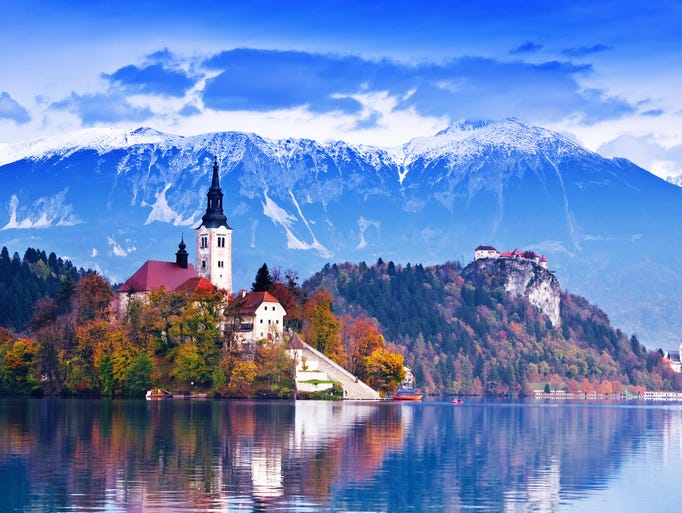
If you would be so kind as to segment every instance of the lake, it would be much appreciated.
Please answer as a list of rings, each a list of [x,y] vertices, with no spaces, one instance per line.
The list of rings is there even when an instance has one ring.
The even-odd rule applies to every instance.
[[[461,405],[430,401],[409,404],[306,401],[274,402],[214,400],[171,400],[167,401],[48,399],[0,399],[0,512],[187,512],[322,511],[357,512],[676,512],[682,509],[682,406],[675,404],[609,403],[518,401],[468,401]]]

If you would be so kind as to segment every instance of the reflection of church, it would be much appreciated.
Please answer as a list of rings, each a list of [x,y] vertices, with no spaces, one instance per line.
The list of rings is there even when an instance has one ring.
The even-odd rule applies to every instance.
[[[151,291],[162,288],[171,291],[192,294],[210,292],[218,289],[224,291],[229,295],[232,291],[232,229],[228,224],[223,208],[223,193],[220,185],[217,158],[213,162],[212,182],[207,194],[207,207],[200,224],[196,229],[196,267],[188,262],[189,258],[184,239],[179,244],[174,262],[148,260],[116,290],[118,316],[124,316],[131,300],[145,301]],[[269,331],[276,329],[281,334],[285,312],[277,300],[269,294],[248,293],[243,295],[253,312],[249,331],[242,330],[241,337],[247,339],[262,339],[263,325],[267,321]],[[256,311],[268,311],[267,319],[257,318]]]

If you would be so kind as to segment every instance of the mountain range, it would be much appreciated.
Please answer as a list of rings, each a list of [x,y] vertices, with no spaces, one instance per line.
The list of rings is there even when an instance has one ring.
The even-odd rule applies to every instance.
[[[416,138],[398,147],[388,148],[298,139],[269,140],[252,133],[228,132],[182,137],[151,130],[90,129],[17,145],[0,145],[0,240],[13,252],[30,247],[49,248],[79,266],[95,268],[114,282],[123,281],[147,259],[172,260],[181,238],[186,239],[193,260],[194,230],[204,211],[213,158],[218,158],[226,213],[233,232],[234,286],[248,287],[263,261],[271,268],[294,269],[304,279],[328,262],[390,260],[400,263],[470,262],[477,244],[493,245],[500,251],[518,248],[543,254],[564,288],[597,304],[609,314],[613,324],[652,347],[675,348],[682,332],[681,213],[682,189],[621,158],[607,159],[554,132],[512,120],[496,122],[466,122],[453,125],[431,137]]]

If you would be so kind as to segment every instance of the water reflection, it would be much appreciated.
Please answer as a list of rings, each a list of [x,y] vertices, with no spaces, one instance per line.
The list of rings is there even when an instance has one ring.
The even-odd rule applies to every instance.
[[[682,470],[682,419],[679,406],[629,407],[622,405],[471,403],[456,407],[446,403],[402,404],[318,402],[172,401],[161,402],[46,399],[38,400],[0,399],[0,511],[321,511],[465,511],[548,512],[572,509],[620,486],[625,475],[650,472],[651,481],[660,467],[677,476]],[[646,510],[654,499],[641,483],[628,502],[633,511]],[[682,497],[677,488],[666,491],[668,501],[679,503]]]

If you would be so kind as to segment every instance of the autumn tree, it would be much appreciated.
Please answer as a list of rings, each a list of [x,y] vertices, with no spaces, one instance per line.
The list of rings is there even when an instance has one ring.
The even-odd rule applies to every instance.
[[[554,392],[557,392],[558,388],[563,384],[563,380],[561,376],[558,374],[554,373],[549,376],[549,382]]]
[[[350,372],[364,380],[367,376],[365,365],[365,359],[377,349],[384,348],[385,344],[384,338],[379,329],[375,321],[365,316],[353,318],[349,315],[342,317],[342,330],[341,334],[345,353],[346,367]]]
[[[179,331],[174,329],[183,313],[189,298],[184,294],[166,290],[162,287],[149,293],[143,305],[134,300],[129,303],[129,311],[124,320],[129,332],[130,338],[136,341],[138,345],[163,354],[173,347],[180,343],[180,339],[173,339],[171,334]],[[130,315],[131,307],[134,313],[140,307],[139,320],[136,314]]]
[[[305,294],[298,283],[298,276],[296,272],[292,270],[285,271],[283,278],[280,270],[277,267],[272,274],[274,281],[269,291],[280,303],[286,312],[285,325],[295,330],[300,331],[302,327],[303,307],[306,299]]]
[[[328,290],[324,289],[314,292],[305,304],[304,311],[303,333],[306,341],[318,350],[342,366],[346,364],[343,346],[341,340],[341,324],[332,310],[333,299]]]
[[[405,377],[403,362],[403,356],[398,353],[394,353],[381,348],[376,350],[366,358],[365,366],[369,381],[369,385],[373,388],[384,394],[394,392]]]
[[[21,395],[31,395],[36,393],[39,389],[40,384],[35,361],[38,350],[38,346],[35,341],[28,339],[20,339],[15,341],[7,351],[0,355],[0,391],[9,392]]]
[[[101,319],[108,319],[109,307],[113,298],[110,282],[96,273],[92,272],[87,274],[79,281],[75,291],[73,303],[77,323],[80,324]]]
[[[286,346],[283,341],[263,340],[258,343],[255,363],[257,370],[256,376],[261,382],[265,384],[269,392],[276,392],[280,395],[279,390],[283,394],[293,393],[294,362],[289,356],[286,351]]]

